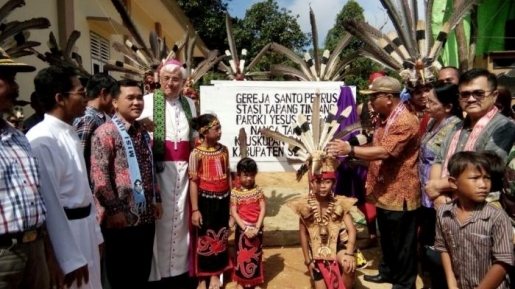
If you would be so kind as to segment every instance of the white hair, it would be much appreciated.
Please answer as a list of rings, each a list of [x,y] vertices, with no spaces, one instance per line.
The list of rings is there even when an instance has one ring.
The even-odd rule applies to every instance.
[[[180,69],[182,78],[182,80],[185,80],[187,77],[187,73],[185,68],[181,66],[174,64],[167,64],[162,67],[162,71],[167,71],[165,72],[173,73]]]

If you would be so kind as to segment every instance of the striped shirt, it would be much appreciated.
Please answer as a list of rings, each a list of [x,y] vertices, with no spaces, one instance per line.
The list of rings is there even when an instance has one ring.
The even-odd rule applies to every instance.
[[[42,197],[39,191],[39,176],[37,160],[32,155],[31,148],[28,141],[22,132],[12,127],[0,118],[0,235],[19,233],[39,227],[44,223],[46,215],[46,211]]]
[[[91,153],[91,141],[94,131],[103,124],[110,120],[110,117],[106,114],[91,106],[87,106],[85,113],[85,115],[81,117],[74,120],[73,125],[81,142],[83,148],[87,171],[88,177],[90,176],[91,162],[90,163]]]
[[[476,288],[480,283],[494,263],[502,263],[510,265],[514,264],[513,257],[512,232],[510,220],[504,211],[486,202],[477,205],[476,209],[472,213],[468,220],[461,224],[456,217],[457,203],[457,199],[454,202],[443,205],[437,210],[437,216],[435,246],[436,250],[442,252],[448,252],[451,259],[453,271],[460,289]],[[509,289],[509,281],[505,278],[498,289]]]

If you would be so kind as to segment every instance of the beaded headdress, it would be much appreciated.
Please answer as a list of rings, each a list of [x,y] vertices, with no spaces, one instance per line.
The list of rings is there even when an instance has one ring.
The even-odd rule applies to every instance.
[[[219,124],[219,120],[215,118],[215,119],[210,122],[206,125],[204,126],[199,129],[199,134],[202,134],[206,132],[213,127],[214,127]]]

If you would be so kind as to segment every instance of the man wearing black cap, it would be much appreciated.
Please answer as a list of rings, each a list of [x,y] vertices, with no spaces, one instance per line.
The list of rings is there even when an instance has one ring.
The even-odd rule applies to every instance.
[[[23,133],[9,125],[6,121],[0,118],[0,239],[0,288],[49,288],[49,276],[46,264],[43,236],[43,227],[46,215],[46,210],[38,188],[40,182],[39,178],[37,160],[33,157],[30,145]],[[35,67],[12,61],[4,51],[0,48],[0,113],[11,112],[16,102],[19,88],[14,76],[19,72],[29,72],[34,71]]]

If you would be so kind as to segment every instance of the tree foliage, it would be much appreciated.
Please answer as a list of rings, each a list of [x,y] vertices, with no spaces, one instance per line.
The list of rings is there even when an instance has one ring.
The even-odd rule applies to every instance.
[[[249,10],[247,10],[244,18],[238,20],[234,26],[234,32],[237,46],[240,50],[244,48],[248,50],[248,59],[252,59],[268,43],[275,42],[285,46],[297,52],[301,52],[304,47],[309,43],[308,35],[303,33],[297,21],[299,15],[293,15],[291,11],[284,8],[279,8],[278,4],[276,0],[269,0],[253,4]],[[286,61],[284,57],[275,53],[269,52],[261,61],[256,68],[259,70],[268,70],[270,65]]]
[[[271,42],[276,42],[299,52],[308,44],[308,36],[301,31],[300,26],[297,21],[299,15],[293,15],[291,11],[279,7],[276,0],[268,0],[254,4],[246,13],[245,17],[241,19],[233,18],[233,28],[236,45],[240,51],[244,48],[248,50],[247,61],[253,59],[265,45]],[[178,3],[192,23],[200,37],[209,49],[218,49],[222,54],[228,47],[227,36],[225,22],[225,13],[227,13],[227,2],[232,0],[177,0]],[[278,63],[286,61],[283,56],[269,52],[256,67],[256,70],[267,70],[272,63]]]
[[[334,49],[338,42],[345,33],[345,29],[343,23],[344,21],[349,19],[364,20],[364,10],[357,2],[353,0],[349,0],[343,7],[339,13],[336,18],[335,25],[329,30],[325,40],[325,48],[332,51]],[[358,39],[354,38],[348,46],[345,51],[355,51],[361,47],[362,45]]]
[[[209,49],[217,49],[222,52],[226,49],[225,16],[227,9],[229,0],[221,1],[223,0],[177,0],[177,2],[191,22],[200,37]]]
[[[363,9],[355,0],[349,0],[344,6],[337,16],[334,27],[329,30],[325,42],[326,48],[332,51],[338,42],[345,33],[343,22],[349,19],[355,19],[364,20]],[[371,60],[363,57],[360,57],[351,64],[351,68],[354,73],[345,79],[345,83],[348,85],[354,85],[359,89],[364,89],[368,87],[368,76],[373,72],[381,69],[380,66]],[[350,44],[345,48],[340,57],[343,57],[360,49],[365,44],[354,37]],[[361,97],[358,94],[358,99]]]

